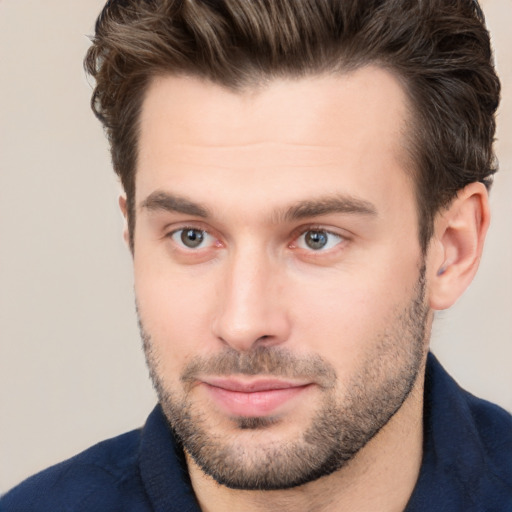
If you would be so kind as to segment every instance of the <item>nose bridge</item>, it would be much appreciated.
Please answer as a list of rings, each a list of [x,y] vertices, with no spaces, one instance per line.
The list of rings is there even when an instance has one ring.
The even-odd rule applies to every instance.
[[[280,343],[288,337],[288,320],[280,292],[280,278],[278,266],[264,249],[253,244],[247,244],[240,247],[229,255],[220,289],[219,298],[213,328],[215,335],[233,348],[240,351],[248,351],[256,344],[272,345]]]

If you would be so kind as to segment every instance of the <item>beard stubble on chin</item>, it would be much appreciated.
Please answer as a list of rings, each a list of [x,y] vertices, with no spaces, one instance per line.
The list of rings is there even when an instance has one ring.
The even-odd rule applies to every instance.
[[[182,390],[168,390],[160,373],[158,352],[140,317],[139,322],[148,368],[163,411],[175,435],[198,466],[220,484],[236,489],[253,490],[272,490],[292,488],[315,480],[344,467],[389,421],[400,408],[416,383],[424,357],[429,308],[425,303],[425,267],[423,264],[412,300],[390,320],[387,330],[376,337],[372,353],[368,354],[350,382],[344,383],[341,400],[339,383],[334,367],[317,355],[298,357],[284,348],[259,346],[252,351],[243,353],[230,349],[208,358],[197,356],[185,367],[181,375]],[[189,395],[199,375],[263,375],[284,378],[308,379],[317,384],[322,395],[309,423],[295,439],[264,442],[264,431],[281,421],[276,417],[232,418],[235,432],[215,431],[207,414]],[[255,444],[249,443],[246,434],[256,432],[260,436]]]

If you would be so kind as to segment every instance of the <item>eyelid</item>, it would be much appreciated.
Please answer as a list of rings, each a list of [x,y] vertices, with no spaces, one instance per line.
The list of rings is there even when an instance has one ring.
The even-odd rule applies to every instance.
[[[201,226],[193,225],[189,224],[186,224],[176,227],[171,230],[166,232],[165,237],[171,239],[173,243],[177,245],[180,250],[188,251],[192,252],[196,252],[202,249],[210,248],[216,246],[218,247],[221,244],[217,237],[208,230]],[[193,230],[202,232],[205,236],[205,241],[208,237],[213,240],[209,243],[205,243],[195,248],[188,247],[178,240],[174,238],[177,234],[187,230]]]
[[[351,240],[351,234],[337,228],[333,229],[324,225],[313,224],[311,225],[303,225],[295,229],[292,235],[292,241],[288,244],[288,248],[297,249],[311,253],[311,255],[331,252],[341,245]],[[218,248],[226,246],[219,236],[200,222],[196,222],[192,221],[181,224],[168,226],[163,238],[170,238],[178,249],[189,252],[197,252],[200,250],[214,247]],[[297,240],[310,231],[317,231],[322,232],[340,239],[333,248],[314,250],[316,249],[297,247]],[[210,242],[195,248],[188,247],[181,242],[173,238],[176,234],[188,229],[200,231],[213,240]]]
[[[162,227],[163,237],[169,237],[174,233],[188,229],[192,230],[196,230],[204,232],[212,236],[217,237],[218,235],[214,234],[213,230],[207,225],[200,221],[190,220],[184,220],[170,223],[166,223],[166,225]]]
[[[340,232],[322,225],[315,224],[317,225],[302,226],[296,230],[293,236],[293,241],[289,244],[289,248],[302,250],[312,254],[316,254],[327,253],[332,251],[345,242],[350,241],[350,236],[344,232]],[[302,236],[311,231],[315,231],[322,232],[328,235],[331,235],[341,240],[334,245],[336,246],[326,249],[321,249],[317,250],[309,248],[298,247],[297,242]]]

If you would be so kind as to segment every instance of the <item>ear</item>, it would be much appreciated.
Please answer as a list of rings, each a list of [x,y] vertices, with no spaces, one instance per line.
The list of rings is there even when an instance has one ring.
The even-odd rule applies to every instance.
[[[459,298],[474,278],[481,258],[485,237],[490,221],[490,215],[487,188],[481,183],[471,183],[461,190],[448,209],[440,212],[436,218],[434,228],[434,238],[431,247],[429,276],[430,280],[430,307],[435,310],[442,310],[451,307]]]
[[[128,223],[127,200],[125,195],[120,195],[119,200],[119,204],[122,214],[124,218],[123,234],[123,238],[128,247],[130,246],[129,234]]]

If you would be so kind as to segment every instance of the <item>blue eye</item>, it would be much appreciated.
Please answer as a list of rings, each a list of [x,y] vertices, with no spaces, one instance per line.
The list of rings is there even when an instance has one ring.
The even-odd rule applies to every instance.
[[[316,229],[305,231],[297,240],[297,247],[315,251],[322,251],[329,250],[344,240],[340,235],[338,235],[324,230]]]
[[[195,249],[200,248],[206,245],[211,245],[213,242],[213,237],[205,231],[195,228],[185,228],[174,231],[172,234],[171,232],[171,237],[178,245],[182,245],[188,249]]]

